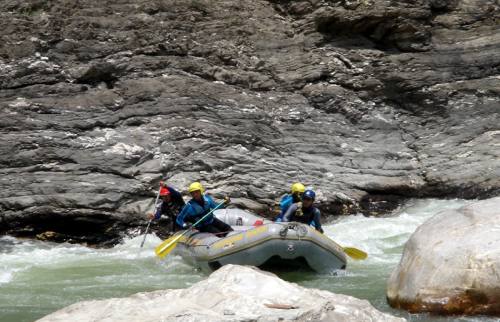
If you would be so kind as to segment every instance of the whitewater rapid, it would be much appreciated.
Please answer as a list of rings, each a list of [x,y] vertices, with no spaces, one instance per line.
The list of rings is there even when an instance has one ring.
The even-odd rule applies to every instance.
[[[0,321],[32,321],[58,309],[78,301],[126,296],[138,292],[170,288],[185,288],[206,277],[174,256],[170,256],[163,262],[154,257],[154,248],[162,241],[154,235],[148,235],[143,250],[140,246],[143,236],[129,239],[111,249],[95,249],[79,245],[59,244],[30,240],[21,240],[6,236],[0,238]],[[453,318],[437,318],[424,315],[409,315],[404,312],[391,309],[385,302],[385,285],[387,278],[400,259],[403,247],[412,232],[429,217],[441,210],[458,208],[468,202],[463,200],[429,200],[412,200],[392,214],[382,217],[346,216],[325,224],[325,233],[342,246],[352,246],[366,251],[369,255],[366,261],[349,261],[347,270],[337,276],[298,272],[278,273],[281,277],[308,287],[315,287],[366,299],[379,309],[414,320],[423,321],[457,321]],[[459,319],[463,321],[490,321],[484,317]]]

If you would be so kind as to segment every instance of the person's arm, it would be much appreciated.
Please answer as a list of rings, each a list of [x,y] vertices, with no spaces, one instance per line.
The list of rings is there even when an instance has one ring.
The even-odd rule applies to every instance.
[[[158,206],[154,215],[154,218],[152,219],[156,220],[160,219],[161,216],[163,212],[163,204],[164,206],[163,200]]]
[[[314,215],[313,220],[316,230],[317,230],[322,233],[324,233],[324,232],[321,226],[321,216],[320,211],[316,208],[314,212]]]
[[[167,188],[169,191],[171,195],[172,199],[175,203],[177,203],[181,205],[185,205],[185,203],[182,197],[181,193],[174,189],[173,187],[167,186]]]
[[[290,221],[292,216],[298,208],[298,205],[296,204],[292,204],[285,213],[283,217],[283,221],[285,222],[289,222]]]
[[[208,202],[209,207],[210,211],[212,211],[217,207],[217,205],[212,197],[206,195],[206,199]],[[211,214],[207,216],[203,222],[205,224],[211,224],[213,221],[215,217],[213,213],[213,212]],[[223,205],[217,208],[218,209],[220,209],[225,208],[223,203]]]
[[[176,219],[177,224],[181,227],[184,227],[185,225],[185,218],[188,214],[190,211],[191,206],[188,202],[188,204],[186,204],[178,215]]]
[[[207,195],[206,196],[209,202],[209,206],[212,210],[216,208],[218,204],[216,203],[215,202],[213,198]],[[223,204],[223,205],[217,208],[217,209],[221,209],[225,208],[225,204]]]

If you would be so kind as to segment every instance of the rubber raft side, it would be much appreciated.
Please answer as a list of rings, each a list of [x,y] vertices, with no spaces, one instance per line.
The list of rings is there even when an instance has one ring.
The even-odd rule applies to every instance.
[[[265,221],[269,223],[258,226],[232,226],[237,230],[222,239],[207,233],[192,233],[182,237],[179,241],[174,253],[179,255],[186,261],[192,265],[208,272],[215,270],[223,265],[230,264],[261,266],[265,265],[267,261],[279,259],[284,263],[288,261],[304,262],[313,270],[320,273],[330,273],[346,267],[346,256],[341,247],[326,236],[306,225],[297,223],[276,223]],[[256,218],[248,218],[245,223],[252,222]],[[230,219],[229,224],[235,224]]]

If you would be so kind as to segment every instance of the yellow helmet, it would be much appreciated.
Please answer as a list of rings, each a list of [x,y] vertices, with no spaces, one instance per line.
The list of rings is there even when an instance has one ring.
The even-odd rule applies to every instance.
[[[192,183],[191,183],[188,189],[188,192],[191,193],[195,191],[201,191],[199,192],[204,193],[204,189],[200,182],[194,182]]]
[[[305,189],[305,186],[301,183],[297,183],[299,182],[292,184],[291,189],[292,194],[297,193],[304,193]]]

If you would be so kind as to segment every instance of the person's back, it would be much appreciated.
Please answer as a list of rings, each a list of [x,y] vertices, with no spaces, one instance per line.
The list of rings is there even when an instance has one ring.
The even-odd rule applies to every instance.
[[[303,184],[299,183],[293,183],[291,189],[291,193],[286,195],[281,198],[279,205],[280,209],[280,213],[277,217],[275,221],[280,223],[283,219],[284,215],[291,205],[295,203],[300,202],[302,193],[306,190]]]

